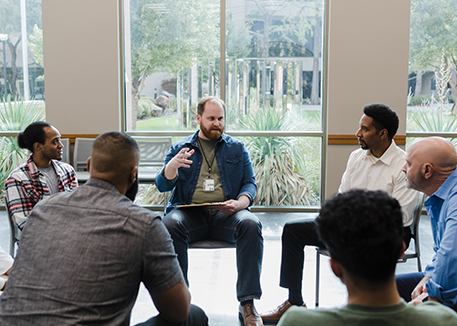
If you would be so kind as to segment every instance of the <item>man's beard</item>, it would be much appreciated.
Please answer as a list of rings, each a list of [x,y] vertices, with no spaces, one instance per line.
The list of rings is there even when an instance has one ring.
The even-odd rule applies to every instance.
[[[409,177],[407,176],[405,177],[406,185],[407,188],[412,189],[419,191],[422,191],[422,184],[424,183],[425,179],[422,175],[411,175],[411,173]]]
[[[218,140],[221,136],[224,131],[225,128],[223,127],[213,127],[210,129],[205,128],[202,124],[201,126],[201,130],[205,137],[206,137],[211,140]],[[217,130],[218,132],[215,131]]]
[[[138,191],[139,184],[138,173],[136,177],[136,178],[133,184],[132,185],[127,191],[125,195],[127,197],[134,202],[136,195]]]
[[[370,149],[366,143],[365,141],[358,139],[360,147],[362,148],[360,149],[366,150]]]

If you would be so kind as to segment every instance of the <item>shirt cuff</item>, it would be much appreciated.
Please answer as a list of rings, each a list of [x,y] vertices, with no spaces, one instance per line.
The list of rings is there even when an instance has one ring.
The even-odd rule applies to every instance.
[[[252,194],[251,194],[248,192],[243,192],[239,194],[236,199],[238,200],[241,196],[247,196],[249,198],[250,202],[248,206],[249,207],[253,205],[253,199]]]

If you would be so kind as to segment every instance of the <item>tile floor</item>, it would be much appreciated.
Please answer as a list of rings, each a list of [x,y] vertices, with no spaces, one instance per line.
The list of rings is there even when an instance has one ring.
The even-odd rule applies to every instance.
[[[191,249],[189,253],[189,272],[190,290],[192,294],[192,302],[203,308],[209,317],[211,326],[236,326],[241,325],[237,317],[238,305],[235,288],[236,280],[235,249],[217,249],[213,250]],[[281,247],[280,238],[284,223],[290,220],[302,218],[313,219],[317,214],[293,213],[256,213],[263,223],[264,247],[264,253],[261,282],[263,291],[262,299],[254,303],[259,311],[270,310],[287,299],[287,291],[278,286],[279,276]],[[346,289],[332,273],[329,267],[327,258],[323,257],[321,260],[320,307],[335,307],[343,305],[346,300]],[[315,262],[316,256],[314,247],[308,247],[306,251],[306,258],[303,285],[305,301],[310,308],[314,308],[315,298]],[[131,321],[132,325],[146,320],[157,313],[146,289],[142,286],[132,312]],[[422,262],[424,267],[430,260],[433,254],[432,247],[432,239],[429,216],[422,216],[420,227]],[[6,214],[3,210],[0,214],[0,244],[5,251],[9,251],[9,230]],[[403,264],[398,264],[397,273],[404,273],[418,271],[415,259]]]

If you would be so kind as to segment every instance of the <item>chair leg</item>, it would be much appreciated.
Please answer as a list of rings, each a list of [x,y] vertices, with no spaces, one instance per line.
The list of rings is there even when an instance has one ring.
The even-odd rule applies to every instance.
[[[315,303],[315,307],[317,308],[319,305],[319,292],[320,274],[320,255],[318,250],[316,250],[316,284]]]
[[[13,238],[11,238],[10,241],[10,254],[13,258],[15,254],[15,242]]]
[[[422,272],[421,263],[420,256],[418,256],[417,259],[418,271],[421,272]]]

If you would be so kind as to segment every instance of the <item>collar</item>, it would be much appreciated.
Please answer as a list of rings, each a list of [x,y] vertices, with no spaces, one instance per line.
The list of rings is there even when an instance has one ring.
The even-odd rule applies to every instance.
[[[31,177],[35,180],[40,173],[40,172],[33,160],[33,153],[31,153],[28,158],[27,161],[27,166],[30,172]],[[62,174],[61,170],[57,168],[57,164],[56,164],[55,160],[51,160],[51,165],[53,166],[54,170],[57,174],[57,175],[61,176]]]
[[[117,193],[117,194],[121,195],[121,194],[117,188],[112,184],[107,181],[90,177],[89,180],[81,187],[90,186],[91,186],[104,189],[104,190]]]
[[[451,173],[451,174],[432,196],[431,195],[429,199],[434,196],[444,200],[447,198],[451,190],[455,187],[457,180],[457,169]]]
[[[36,165],[33,160],[33,154],[34,153],[30,154],[27,160],[27,166],[29,170],[32,177],[33,178],[35,178],[39,173],[38,167]]]
[[[367,159],[371,161],[374,164],[380,161],[388,166],[390,166],[392,162],[397,155],[397,147],[393,139],[391,143],[391,144],[381,157],[379,158],[374,157],[370,150],[365,151],[363,159]]]

